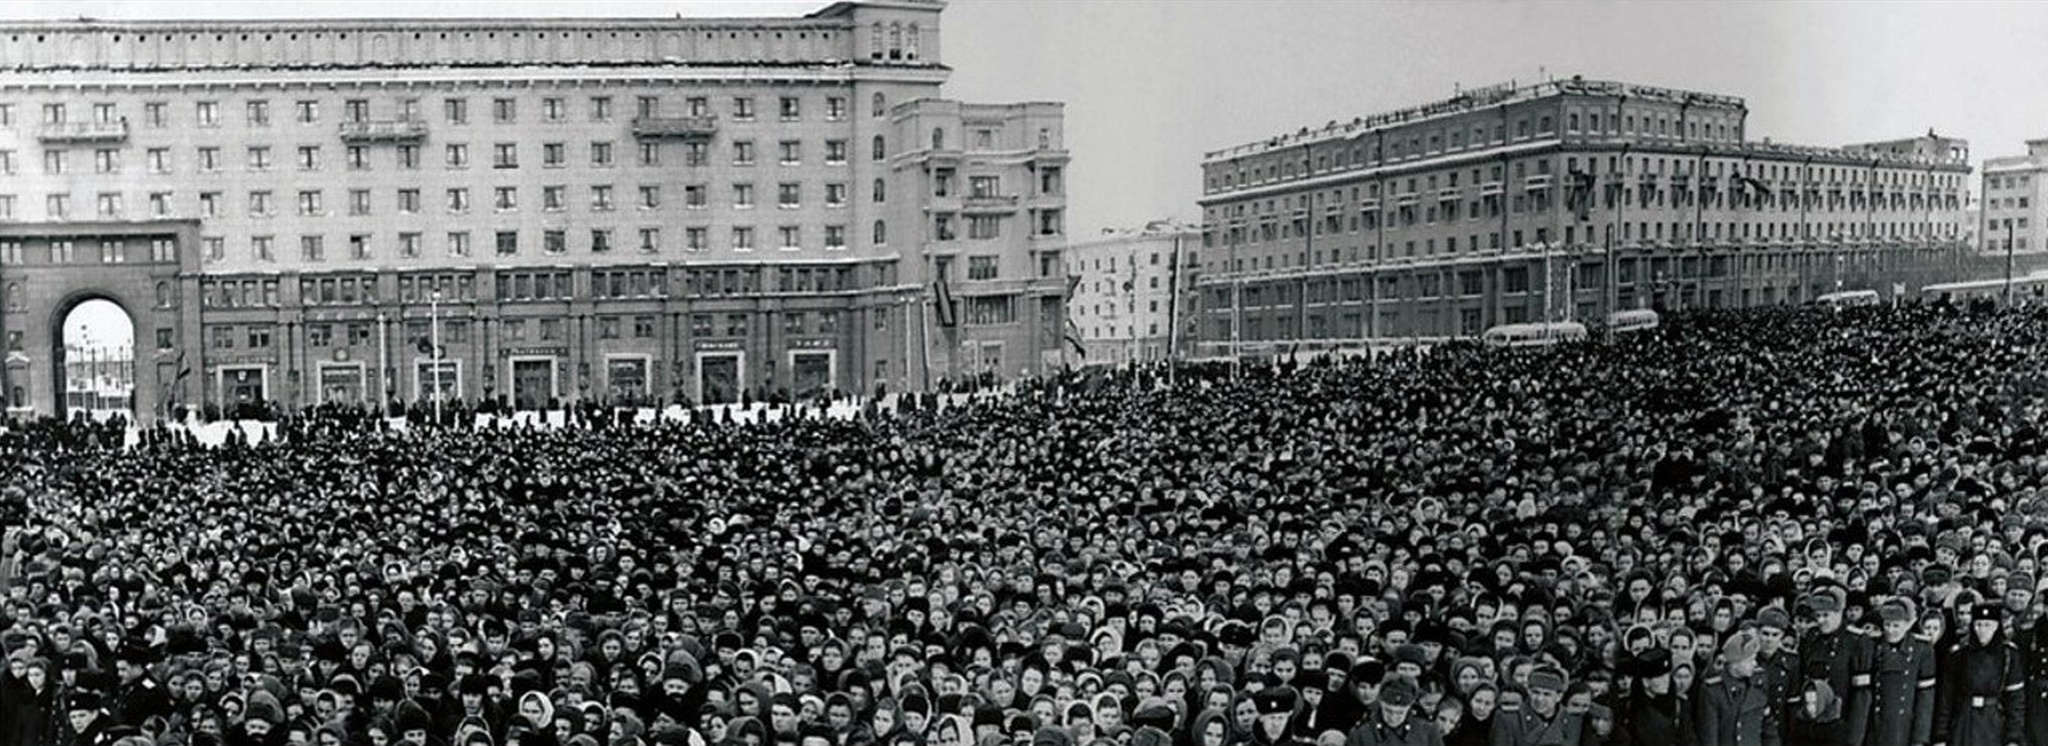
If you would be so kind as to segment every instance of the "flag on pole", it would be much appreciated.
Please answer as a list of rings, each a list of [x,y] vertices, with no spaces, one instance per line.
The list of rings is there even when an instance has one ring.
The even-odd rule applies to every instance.
[[[940,272],[934,282],[934,292],[936,309],[938,320],[941,326],[950,328],[956,326],[958,322],[954,301],[944,274]]]

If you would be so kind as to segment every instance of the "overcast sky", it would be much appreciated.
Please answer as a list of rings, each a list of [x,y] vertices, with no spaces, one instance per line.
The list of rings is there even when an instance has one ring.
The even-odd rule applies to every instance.
[[[2048,34],[2048,5],[2016,2],[1596,2],[1575,0],[1406,2],[1279,0],[954,0],[944,14],[944,61],[956,69],[946,95],[973,101],[1052,100],[1065,102],[1070,150],[1071,225],[1081,233],[1165,217],[1196,218],[1201,153],[1315,125],[1447,97],[1458,83],[1468,87],[1576,74],[1734,95],[1748,99],[1750,136],[1823,146],[1936,132],[1970,139],[1974,159],[2024,153],[2023,139],[2048,135],[2048,57],[2039,47]],[[432,3],[364,0],[325,3],[165,0],[12,1],[0,7],[0,16],[135,18],[362,16],[709,16],[798,15],[824,6],[826,2],[436,0]]]

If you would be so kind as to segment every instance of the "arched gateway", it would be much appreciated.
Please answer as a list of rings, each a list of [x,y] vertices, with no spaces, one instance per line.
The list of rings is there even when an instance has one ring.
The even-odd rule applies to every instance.
[[[112,302],[124,310],[133,326],[133,413],[138,423],[151,423],[204,400],[201,352],[198,346],[197,221],[0,224],[0,333],[4,333],[5,357],[0,395],[9,417],[67,416],[65,320],[77,306],[96,299]]]

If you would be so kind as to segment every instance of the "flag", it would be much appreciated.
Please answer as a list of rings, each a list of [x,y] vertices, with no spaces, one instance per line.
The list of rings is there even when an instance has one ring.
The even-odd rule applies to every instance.
[[[1079,328],[1070,316],[1066,321],[1066,329],[1064,339],[1083,360],[1087,357]]]
[[[1569,173],[1570,183],[1567,199],[1567,209],[1582,221],[1588,219],[1592,204],[1597,177],[1592,172],[1584,172],[1574,169]]]
[[[941,326],[950,328],[956,326],[958,321],[953,297],[943,272],[937,275],[934,281],[934,293],[937,316]]]

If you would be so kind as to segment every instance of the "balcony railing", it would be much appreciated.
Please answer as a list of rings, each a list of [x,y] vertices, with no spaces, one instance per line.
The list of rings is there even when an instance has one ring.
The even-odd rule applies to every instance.
[[[339,136],[346,142],[374,143],[379,142],[416,142],[425,138],[427,134],[427,126],[425,120],[365,121],[343,122],[339,125]]]
[[[45,125],[38,132],[38,141],[46,143],[77,143],[118,142],[126,140],[128,136],[128,125],[125,119],[111,122],[80,122]]]
[[[717,117],[709,115],[703,116],[673,117],[640,117],[633,120],[632,126],[634,135],[641,138],[709,139],[716,134],[718,126]]]

